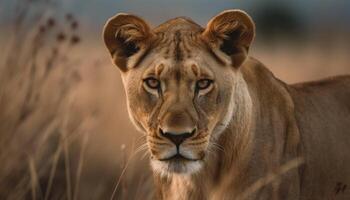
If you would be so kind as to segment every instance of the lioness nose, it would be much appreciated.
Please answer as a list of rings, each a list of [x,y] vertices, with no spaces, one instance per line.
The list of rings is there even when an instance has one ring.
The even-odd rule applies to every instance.
[[[163,132],[163,131],[161,128],[160,131],[161,135],[165,137],[175,144],[177,146],[178,146],[182,143],[188,138],[189,138],[194,135],[194,134],[196,130],[195,128],[193,131],[189,132],[179,133],[167,132]]]

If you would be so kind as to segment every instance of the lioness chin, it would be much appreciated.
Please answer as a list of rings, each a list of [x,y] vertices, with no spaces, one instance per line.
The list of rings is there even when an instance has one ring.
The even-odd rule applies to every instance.
[[[176,18],[168,21],[153,29],[143,20],[137,16],[121,13],[108,20],[104,28],[103,38],[115,65],[120,69],[126,93],[129,115],[136,127],[146,135],[149,152],[159,199],[327,199],[350,199],[350,189],[345,189],[350,183],[350,76],[337,77],[316,82],[288,85],[274,77],[272,73],[259,62],[248,56],[248,51],[255,35],[255,27],[253,21],[245,12],[238,10],[227,10],[212,18],[204,28],[187,18]]]

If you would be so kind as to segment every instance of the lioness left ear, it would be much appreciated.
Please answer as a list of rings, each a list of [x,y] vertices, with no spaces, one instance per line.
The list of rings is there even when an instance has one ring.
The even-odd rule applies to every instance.
[[[254,38],[255,34],[255,26],[253,21],[249,15],[243,11],[239,10],[228,10],[221,13],[214,17],[209,21],[205,30],[202,34],[204,39],[210,44],[211,48],[216,48],[230,57],[234,67],[239,67],[244,62],[247,57],[248,51],[251,44]]]
[[[127,62],[130,57],[142,50],[147,49],[151,42],[151,39],[153,35],[151,29],[146,22],[142,19],[134,15],[122,13],[120,13],[109,19],[106,23],[104,27],[103,34],[104,42],[110,53],[112,57],[114,64],[119,67],[122,71],[127,71]]]

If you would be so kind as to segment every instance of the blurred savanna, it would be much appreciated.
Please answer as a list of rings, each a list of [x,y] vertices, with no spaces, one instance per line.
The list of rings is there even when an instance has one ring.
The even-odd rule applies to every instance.
[[[291,1],[279,4],[277,0],[259,1],[222,0],[218,1],[169,1],[151,0],[146,3],[142,1],[119,1],[105,0],[101,1],[21,0],[16,1],[2,0],[0,4],[0,44],[1,48],[0,65],[0,199],[154,199],[154,186],[145,136],[137,131],[130,120],[127,109],[126,98],[119,70],[112,62],[102,37],[102,29],[108,18],[122,12],[136,14],[149,22],[152,28],[169,19],[180,16],[189,17],[204,27],[212,17],[224,10],[235,8],[243,9],[251,15],[256,25],[256,37],[251,46],[249,54],[265,64],[278,78],[288,83],[316,80],[330,76],[350,73],[350,62],[349,58],[350,46],[349,36],[350,3],[343,1],[317,0],[307,1]]]

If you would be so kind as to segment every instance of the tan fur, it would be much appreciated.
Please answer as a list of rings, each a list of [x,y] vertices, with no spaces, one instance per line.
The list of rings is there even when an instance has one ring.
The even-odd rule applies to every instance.
[[[149,152],[159,199],[284,199],[350,199],[350,76],[338,77],[321,81],[294,85],[288,85],[274,77],[272,73],[259,62],[247,54],[255,33],[254,21],[244,12],[239,10],[227,10],[212,18],[205,29],[188,19],[184,18],[172,19],[157,27],[152,29],[140,18],[133,15],[119,14],[109,20],[104,29],[105,42],[114,62],[121,71],[127,97],[129,114],[136,127],[146,135]],[[166,137],[161,130],[175,134],[189,133],[193,129],[193,134],[177,147]],[[213,84],[205,90],[195,90],[196,82],[204,78],[213,80]],[[155,90],[145,85],[145,79],[152,77],[160,81],[160,87]],[[303,164],[298,167],[290,169],[285,164],[294,159],[302,160]],[[166,160],[177,152],[185,158]],[[274,174],[280,174],[273,180]],[[252,187],[261,184],[256,189]]]

